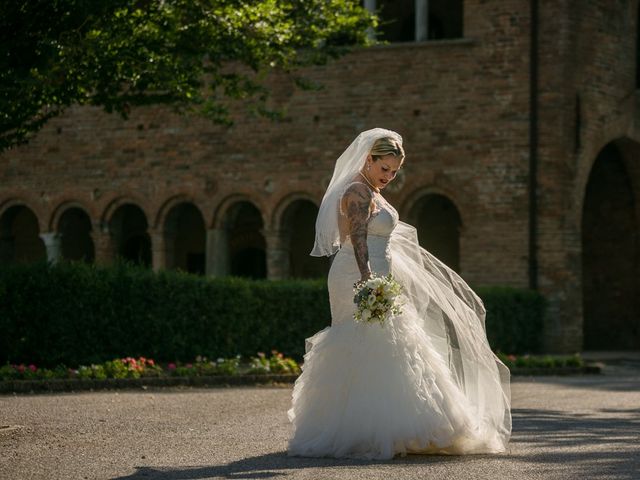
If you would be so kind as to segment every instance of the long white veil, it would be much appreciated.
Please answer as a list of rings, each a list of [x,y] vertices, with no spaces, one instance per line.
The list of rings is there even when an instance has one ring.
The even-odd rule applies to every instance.
[[[416,228],[400,221],[391,235],[390,245],[392,260],[391,272],[404,288],[405,301],[412,307],[409,311],[415,311],[415,316],[407,314],[406,319],[414,318],[431,339],[434,348],[448,366],[452,378],[466,397],[482,430],[478,438],[491,439],[489,443],[495,445],[497,450],[503,450],[509,440],[511,427],[510,371],[493,353],[487,339],[485,327],[486,312],[482,301],[459,275],[418,244]]]
[[[481,438],[492,438],[497,451],[503,450],[508,442],[511,432],[510,395],[510,372],[491,351],[485,331],[485,309],[481,300],[459,275],[419,245],[415,228],[400,221],[393,231],[390,238],[391,272],[404,288],[405,321],[416,321],[432,341],[437,353],[447,365],[452,379],[458,386],[473,410],[482,431],[478,433]],[[362,167],[376,139],[385,136],[391,136],[402,142],[400,135],[389,130],[377,128],[361,133],[337,160],[333,176],[318,213],[315,244],[311,256],[333,255],[340,247],[340,237],[338,229],[338,203],[346,185]]]

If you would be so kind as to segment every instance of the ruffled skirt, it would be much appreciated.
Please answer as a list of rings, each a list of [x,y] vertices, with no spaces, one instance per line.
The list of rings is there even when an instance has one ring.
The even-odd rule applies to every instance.
[[[510,410],[507,379],[497,371],[500,365],[488,348],[486,337],[472,339],[473,349],[462,325],[470,319],[455,310],[468,309],[463,302],[446,314],[435,308],[434,301],[428,306],[407,298],[402,313],[382,325],[357,323],[353,320],[352,283],[358,272],[349,249],[338,252],[329,276],[329,288],[332,301],[333,324],[307,339],[302,373],[295,383],[288,417],[294,428],[287,447],[289,455],[320,457],[388,459],[397,454],[418,453],[462,454],[471,453],[495,453],[504,451],[510,434]],[[385,274],[388,253],[371,259],[374,270]],[[437,325],[437,316],[446,318],[447,328],[433,327],[433,335],[427,325]],[[444,341],[436,332],[460,331]],[[476,319],[483,324],[475,332],[482,337],[484,317]],[[402,271],[393,271],[401,280]]]

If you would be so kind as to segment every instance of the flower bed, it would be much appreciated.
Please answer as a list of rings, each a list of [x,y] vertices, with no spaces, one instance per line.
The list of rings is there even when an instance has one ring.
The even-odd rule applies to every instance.
[[[300,368],[295,360],[287,357],[274,349],[269,357],[261,352],[245,361],[239,355],[231,358],[219,358],[214,361],[209,359],[205,356],[197,356],[193,362],[186,363],[176,362],[169,363],[163,366],[158,364],[152,359],[141,357],[137,359],[130,357],[120,358],[100,364],[82,365],[76,368],[69,368],[64,365],[60,365],[53,369],[39,368],[33,364],[6,364],[0,368],[0,381],[23,380],[82,379],[104,380],[109,379],[128,379],[172,377],[224,376],[281,374],[296,375],[300,374]]]
[[[578,353],[571,355],[521,355],[505,354],[500,352],[496,354],[500,359],[510,370],[512,375],[561,375],[584,374],[596,374],[601,372],[601,366],[593,364],[586,364],[582,358]]]
[[[0,393],[19,393],[90,390],[121,388],[138,388],[178,386],[254,385],[268,383],[292,384],[301,372],[301,366],[294,360],[273,349],[269,356],[261,352],[245,360],[240,356],[210,360],[204,356],[198,356],[190,363],[172,362],[162,365],[151,359],[143,357],[135,358],[129,357],[119,358],[99,364],[82,365],[77,368],[69,368],[61,364],[54,369],[39,368],[33,364],[6,364],[0,368]],[[579,354],[568,356],[556,356],[510,355],[498,353],[498,357],[510,368],[512,375],[534,375],[599,373],[599,367],[587,365]]]
[[[564,368],[566,367],[575,368],[585,367],[585,363],[579,354],[569,355],[546,355],[542,356],[538,355],[521,355],[505,354],[500,352],[496,354],[504,364],[511,369],[542,369]]]

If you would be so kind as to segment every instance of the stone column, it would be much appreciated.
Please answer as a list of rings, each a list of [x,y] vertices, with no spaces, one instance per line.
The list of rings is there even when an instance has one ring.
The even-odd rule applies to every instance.
[[[364,0],[364,8],[370,12],[372,13],[376,13],[377,4],[376,0]],[[375,39],[375,33],[373,29],[369,28],[367,31],[368,37],[373,40]]]
[[[61,241],[62,235],[56,232],[46,232],[39,235],[45,244],[47,257],[47,261],[53,264],[57,263],[61,258],[62,248]]]
[[[152,264],[153,271],[158,271],[162,269],[170,268],[173,264],[169,247],[172,243],[165,233],[161,231],[149,231],[151,242]]]
[[[267,270],[267,278],[273,280],[284,279],[290,277],[290,253],[287,243],[286,232],[282,230],[266,230],[263,232],[267,246],[266,256]]]
[[[225,276],[230,274],[230,260],[228,236],[227,230],[223,228],[213,228],[206,231],[205,271],[206,275],[217,277]]]
[[[94,244],[95,256],[95,263],[99,265],[108,265],[113,262],[115,255],[115,246],[109,230],[106,228],[101,230],[97,229],[92,230],[90,234]]]
[[[415,42],[422,42],[428,40],[428,24],[429,0],[415,0]]]

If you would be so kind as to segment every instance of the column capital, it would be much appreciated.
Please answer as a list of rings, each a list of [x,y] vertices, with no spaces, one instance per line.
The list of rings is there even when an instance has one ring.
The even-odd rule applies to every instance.
[[[39,234],[40,238],[42,239],[46,246],[58,244],[61,240],[62,236],[62,233],[56,232],[45,232]]]
[[[62,234],[58,232],[46,232],[38,234],[45,244],[47,257],[47,261],[54,264],[60,260],[61,256],[61,246]]]

